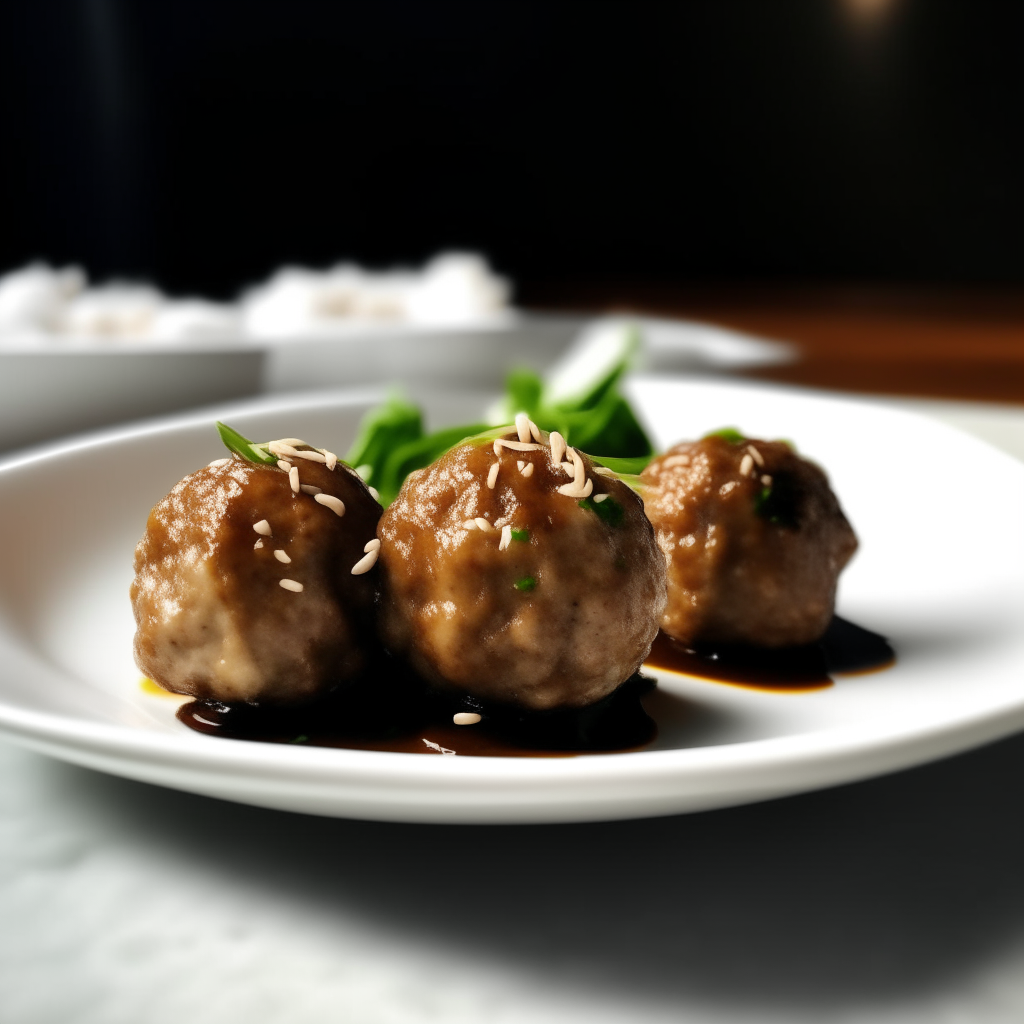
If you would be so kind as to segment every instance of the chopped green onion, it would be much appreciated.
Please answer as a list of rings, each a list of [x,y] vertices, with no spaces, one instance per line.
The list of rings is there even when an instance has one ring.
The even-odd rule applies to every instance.
[[[624,514],[624,507],[613,497],[609,496],[602,502],[596,502],[590,497],[582,499],[578,502],[579,507],[593,512],[602,520],[615,528],[621,524]]]
[[[537,584],[537,580],[531,576],[525,576],[515,582],[514,586],[517,591],[527,593],[533,590]]]
[[[224,444],[229,450],[250,462],[263,465],[276,465],[278,458],[264,451],[257,445],[224,423],[217,421],[216,426],[221,439]]]
[[[519,542],[528,542],[530,538],[530,532],[528,528],[516,529],[514,527],[511,531],[511,540]]]
[[[735,427],[725,427],[708,433],[704,435],[702,439],[706,439],[714,437],[719,437],[731,444],[736,445],[743,444],[748,438]]]

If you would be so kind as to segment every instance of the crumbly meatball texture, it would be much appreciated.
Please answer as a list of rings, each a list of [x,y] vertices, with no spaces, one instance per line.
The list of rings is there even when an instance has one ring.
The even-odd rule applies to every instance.
[[[681,443],[650,463],[642,475],[644,504],[668,563],[668,605],[660,625],[669,636],[686,643],[741,644],[775,648],[811,643],[821,637],[832,617],[838,576],[857,548],[857,540],[821,468],[798,456],[786,443],[751,440],[735,443],[713,435],[698,442]]]
[[[407,657],[416,670],[438,687],[530,710],[583,707],[611,693],[639,668],[650,649],[665,602],[665,563],[638,497],[619,481],[598,475],[586,456],[578,455],[594,492],[587,498],[560,493],[575,477],[554,459],[546,444],[530,451],[495,450],[490,443],[464,442],[428,468],[412,473],[379,524],[383,578],[381,629],[386,647]]]
[[[137,628],[134,644],[136,663],[143,672],[170,691],[225,701],[296,703],[306,701],[357,675],[364,667],[370,650],[378,571],[352,576],[352,567],[362,559],[382,511],[357,475],[340,465],[332,472],[322,464],[297,459],[300,481],[344,502],[343,517],[305,491],[295,494],[283,469],[251,464],[235,456],[223,465],[211,465],[185,477],[151,512],[144,537],[137,546],[131,595]],[[273,536],[263,536],[253,528],[266,519]],[[282,579],[301,584],[301,592],[282,588]]]

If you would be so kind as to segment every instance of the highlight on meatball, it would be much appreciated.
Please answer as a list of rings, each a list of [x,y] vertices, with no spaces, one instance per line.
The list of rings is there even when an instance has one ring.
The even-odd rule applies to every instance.
[[[430,466],[412,473],[380,521],[382,588],[380,627],[384,645],[441,690],[531,711],[580,708],[604,698],[637,671],[651,648],[665,604],[665,562],[638,497],[621,481],[602,475],[586,455],[568,447],[557,431],[547,435],[521,414],[515,428],[501,428],[458,444]]]
[[[248,445],[254,462],[237,454],[215,461],[182,479],[150,512],[145,533],[136,550],[131,597],[137,628],[133,647],[138,668],[166,689],[204,699],[288,704],[308,701],[359,675],[374,647],[373,616],[378,587],[374,564],[379,544],[374,534],[382,509],[361,479],[333,455],[291,438],[261,446]]]
[[[776,648],[808,644],[820,638],[832,619],[838,576],[857,548],[857,540],[822,469],[800,456],[786,443],[750,439],[726,429],[696,442],[682,442],[651,462],[641,474],[643,503],[668,564],[668,604],[660,624],[667,635],[686,644],[737,644]]]

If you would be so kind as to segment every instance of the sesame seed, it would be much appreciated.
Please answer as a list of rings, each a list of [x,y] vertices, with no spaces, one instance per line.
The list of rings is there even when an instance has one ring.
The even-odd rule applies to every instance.
[[[264,544],[262,539],[258,539],[254,545],[254,550],[263,548]]]
[[[291,445],[281,441],[273,441],[268,444],[268,449],[274,456],[290,458],[298,454],[296,449]]]
[[[379,502],[380,497],[379,493],[376,488],[368,485],[368,490],[372,497],[375,501]]]
[[[763,457],[757,448],[752,445],[748,445],[747,450],[759,467],[763,468],[765,464]]]
[[[690,456],[683,454],[676,454],[665,458],[661,464],[661,468],[671,468],[675,466],[682,466],[690,464]]]
[[[745,476],[750,474],[753,468],[754,461],[751,455],[747,453],[742,458],[739,469],[740,475]]]
[[[602,493],[594,496],[594,503],[601,503],[611,496],[607,493]]]
[[[499,545],[499,551],[507,549],[510,546],[512,538],[512,530],[511,526],[506,524],[502,527],[501,534],[501,539]]]
[[[522,472],[526,464],[523,460],[517,460],[517,469]]]
[[[336,468],[338,461],[338,456],[329,450],[321,449],[321,450],[325,457],[325,464],[328,470],[332,471]]]
[[[269,523],[266,519],[263,519],[253,525],[253,530],[262,536],[268,537],[272,537],[273,535],[271,527]]]
[[[502,438],[497,438],[493,444],[493,448],[495,455],[500,455],[500,448],[506,448],[516,451],[543,451],[548,449],[546,445],[529,442],[523,442],[506,440]]]
[[[286,564],[290,564],[292,560],[288,554],[283,549],[276,549],[274,552],[274,557],[280,562]]]
[[[271,442],[273,444],[291,446],[297,446],[304,445],[307,443],[299,438],[289,437],[287,438],[281,438]]]
[[[496,482],[500,466],[500,463],[496,462],[492,464],[489,470],[487,480],[487,485],[489,489],[494,489]]]
[[[298,468],[293,466],[289,471],[289,479],[291,488],[294,494],[300,494],[300,481]]]
[[[549,436],[550,447],[552,460],[556,465],[561,464],[566,448],[566,443],[561,434],[557,431],[552,431]]]
[[[772,482],[772,477],[769,475],[762,475],[761,480],[762,484],[767,487],[771,486]]]
[[[277,468],[278,468],[285,472],[289,472],[293,468],[293,464],[289,461],[283,458],[277,460]]]
[[[364,552],[368,553],[372,550],[379,551],[381,544],[381,540],[375,537],[369,540],[364,547]]]
[[[231,458],[222,458],[220,459],[214,460],[208,463],[208,467],[215,468],[223,466],[228,464],[232,461]]]
[[[534,466],[533,463],[526,463],[524,467],[520,470],[522,474],[525,478],[529,478],[532,474],[534,470]]]
[[[318,451],[297,450],[294,454],[295,457],[303,459],[321,464],[325,464],[327,460],[325,456]]]
[[[379,547],[373,548],[367,553],[351,568],[351,575],[360,575],[364,574],[373,568],[378,558],[379,552]]]
[[[314,495],[314,500],[320,504],[330,509],[341,518],[345,513],[345,505],[338,497],[324,493]]]
[[[568,461],[564,461],[561,463],[561,467],[568,475],[573,476],[575,475],[575,468],[572,462]]]
[[[464,726],[474,725],[478,723],[482,720],[482,716],[478,713],[470,712],[460,712],[453,715],[453,722],[455,725]]]
[[[529,423],[530,423],[528,415],[523,411],[515,415],[515,425],[521,442],[528,443],[532,440]]]
[[[305,484],[301,484],[300,488],[303,493],[311,495],[322,493],[322,489],[314,485]]]
[[[529,422],[530,431],[533,438],[537,443],[543,443],[543,440],[541,432],[538,426],[531,420]]]
[[[278,581],[281,588],[296,593],[301,593],[304,588],[302,583],[289,579],[282,579]]]
[[[473,519],[468,519],[462,523],[463,529],[469,530],[473,530],[477,529],[477,522]]]
[[[494,528],[490,522],[484,517],[476,517],[474,521],[479,529],[484,532],[491,532]]]

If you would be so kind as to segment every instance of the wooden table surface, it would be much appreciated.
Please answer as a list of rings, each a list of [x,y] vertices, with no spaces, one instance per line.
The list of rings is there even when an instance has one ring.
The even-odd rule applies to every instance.
[[[749,372],[748,376],[848,391],[1024,404],[1024,289],[761,285],[689,286],[591,282],[526,289],[523,304],[535,308],[567,308],[596,312],[629,312],[700,319],[794,344],[801,354],[798,362]]]

